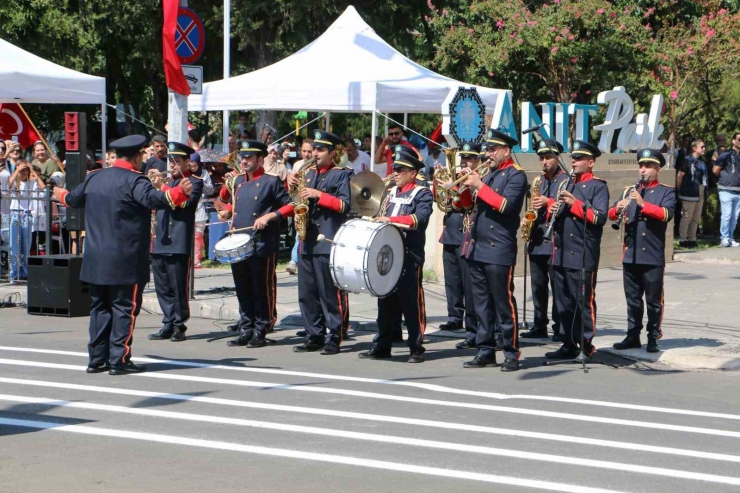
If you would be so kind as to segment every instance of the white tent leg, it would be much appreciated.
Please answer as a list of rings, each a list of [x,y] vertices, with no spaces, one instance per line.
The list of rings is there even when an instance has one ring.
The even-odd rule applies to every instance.
[[[404,127],[407,128],[408,128],[408,113],[404,113],[403,122]]]
[[[370,158],[371,166],[371,171],[375,172],[375,155],[376,151],[375,146],[375,141],[377,134],[377,114],[374,110],[372,113],[371,134]]]
[[[104,164],[106,162],[107,144],[107,107],[105,103],[100,106],[101,107],[102,133],[101,131],[102,139],[102,154],[101,158]]]
[[[325,114],[325,119],[324,126],[326,131],[330,131],[331,116],[330,112],[327,111]]]

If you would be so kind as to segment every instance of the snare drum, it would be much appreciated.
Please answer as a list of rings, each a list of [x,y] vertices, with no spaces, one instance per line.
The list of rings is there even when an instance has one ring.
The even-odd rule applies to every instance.
[[[384,297],[393,293],[400,279],[403,269],[405,250],[403,237],[397,228],[388,223],[374,222],[361,219],[352,219],[340,227],[333,241],[330,258],[330,269],[335,286],[342,290],[354,293],[368,293],[376,297]]]
[[[253,236],[248,234],[233,234],[224,237],[215,244],[214,253],[216,260],[222,263],[233,264],[251,257],[254,253],[255,249]]]

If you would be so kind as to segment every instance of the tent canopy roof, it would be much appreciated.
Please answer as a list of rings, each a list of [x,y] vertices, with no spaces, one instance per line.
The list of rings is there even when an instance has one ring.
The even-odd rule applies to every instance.
[[[356,112],[372,112],[439,113],[441,105],[450,89],[469,85],[438,74],[408,59],[379,37],[351,5],[320,37],[294,54],[268,67],[239,76],[204,84],[202,95],[190,95],[189,100],[189,111],[218,110],[258,110]],[[476,86],[486,106],[492,110],[498,97],[505,95],[507,91]]]
[[[0,102],[59,104],[104,104],[106,100],[105,79],[81,73],[50,62],[23,50],[4,40],[0,39],[0,96]]]

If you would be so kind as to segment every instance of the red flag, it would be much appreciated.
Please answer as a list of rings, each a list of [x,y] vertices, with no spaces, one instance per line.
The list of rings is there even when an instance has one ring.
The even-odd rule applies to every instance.
[[[17,103],[5,103],[0,105],[0,139],[7,140],[12,140],[13,136],[17,136],[19,145],[25,149],[41,139],[35,130],[32,123],[26,114]]]
[[[442,122],[440,122],[433,132],[432,132],[429,139],[440,145],[444,144],[446,141],[442,133]]]
[[[190,95],[190,91],[189,86],[182,71],[180,60],[176,52],[175,41],[175,35],[177,23],[179,0],[163,0],[164,20],[162,35],[163,35],[163,57],[166,81],[167,86],[174,92],[184,95]]]

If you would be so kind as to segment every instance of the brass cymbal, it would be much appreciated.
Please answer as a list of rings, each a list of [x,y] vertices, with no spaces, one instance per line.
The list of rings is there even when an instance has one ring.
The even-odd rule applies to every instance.
[[[376,215],[380,207],[380,201],[385,189],[383,180],[375,173],[369,170],[365,170],[355,175],[350,181],[351,203],[352,209],[359,214],[363,216],[372,216]]]

